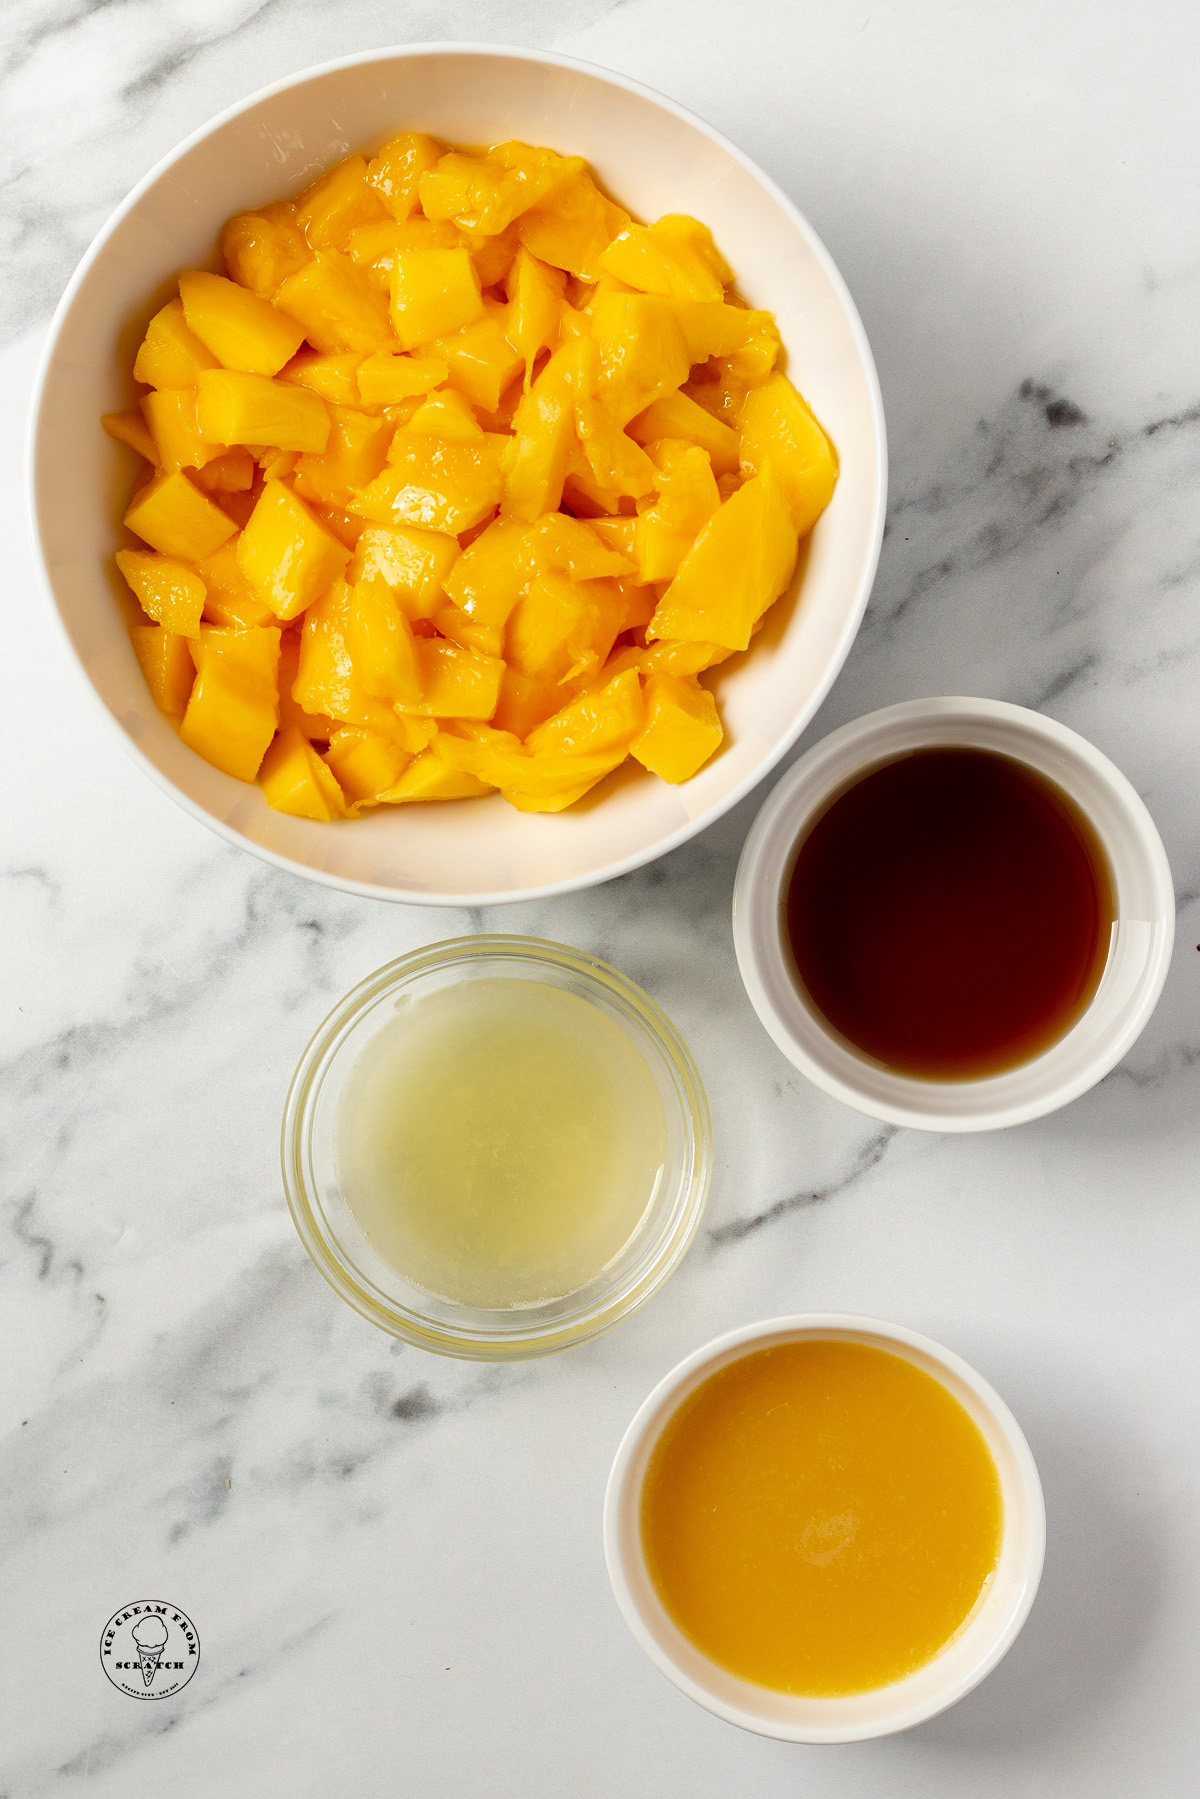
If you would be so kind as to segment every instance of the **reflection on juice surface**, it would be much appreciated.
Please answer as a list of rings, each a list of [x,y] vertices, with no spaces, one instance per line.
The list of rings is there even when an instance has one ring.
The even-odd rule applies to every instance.
[[[534,1304],[576,1291],[599,1273],[628,1242],[653,1198],[665,1156],[665,1123],[657,1087],[645,1060],[624,1030],[596,1006],[547,982],[493,977],[446,987],[406,1004],[366,1047],[350,1077],[338,1126],[338,1179],[353,1216],[379,1256],[424,1289],[456,1303],[491,1308]]]

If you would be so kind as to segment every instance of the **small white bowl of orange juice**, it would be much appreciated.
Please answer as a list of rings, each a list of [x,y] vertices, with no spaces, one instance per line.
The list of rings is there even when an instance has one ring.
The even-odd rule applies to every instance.
[[[615,1457],[605,1501],[604,1542],[610,1579],[626,1624],[650,1658],[682,1692],[719,1717],[757,1734],[794,1742],[848,1742],[902,1731],[948,1708],[980,1682],[1016,1640],[1037,1592],[1044,1554],[1045,1512],[1036,1466],[1017,1421],[987,1381],[953,1353],[902,1327],[842,1314],[812,1314],[753,1324],[723,1336],[689,1356],[653,1390],[630,1425]]]

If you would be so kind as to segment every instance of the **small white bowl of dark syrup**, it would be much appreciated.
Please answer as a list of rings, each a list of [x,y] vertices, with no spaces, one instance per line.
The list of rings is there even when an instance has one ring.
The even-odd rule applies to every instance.
[[[782,1052],[823,1090],[874,1117],[915,1128],[961,1132],[1007,1127],[1056,1110],[1093,1086],[1125,1055],[1151,1016],[1167,973],[1174,935],[1174,897],[1168,861],[1151,815],[1126,777],[1091,744],[1059,723],[1008,703],[975,698],[935,698],[878,710],[829,735],[798,761],[776,787],[753,825],[739,865],[733,908],[735,942],[742,978],[760,1019]]]

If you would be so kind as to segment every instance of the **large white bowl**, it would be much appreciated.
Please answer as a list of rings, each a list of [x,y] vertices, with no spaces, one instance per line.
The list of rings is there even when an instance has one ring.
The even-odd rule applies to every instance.
[[[189,811],[226,837],[279,865],[338,887],[420,904],[483,904],[560,893],[617,876],[682,843],[733,805],[785,754],[824,697],[853,641],[874,577],[884,521],[886,458],[883,412],[870,350],[852,301],[828,253],[795,207],[738,149],[686,110],[623,77],[549,54],[485,47],[436,45],[357,55],[289,78],[246,100],[188,139],[141,182],[102,231],[73,277],[53,321],[35,393],[30,439],[32,528],[48,590],[68,641],[106,711],[143,767]],[[215,770],[186,748],[154,706],[128,642],[126,606],[111,568],[133,475],[129,453],[100,433],[99,414],[132,404],[131,358],[149,314],[168,297],[180,268],[215,265],[219,227],[235,211],[288,195],[349,150],[378,144],[405,127],[470,144],[521,138],[583,155],[635,215],[690,211],[710,224],[749,301],[775,311],[787,350],[789,371],[836,443],[842,471],[833,501],[813,532],[794,585],[751,650],[721,673],[718,685],[728,744],[709,767],[678,789],[639,774],[614,777],[595,800],[559,817],[520,815],[500,799],[388,810],[353,823],[324,826],[273,812],[258,791]]]

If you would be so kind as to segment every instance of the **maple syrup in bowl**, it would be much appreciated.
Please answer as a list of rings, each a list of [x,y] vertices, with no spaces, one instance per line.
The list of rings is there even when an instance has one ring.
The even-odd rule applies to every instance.
[[[976,1130],[1021,1122],[1057,1108],[1098,1081],[1130,1047],[1154,1008],[1170,957],[1175,913],[1169,867],[1152,819],[1130,783],[1099,751],[1065,727],[1019,707],[979,699],[937,699],[888,708],[834,732],[793,766],[762,809],[743,851],[734,902],[734,931],[742,977],[760,1018],[785,1055],[828,1092],[882,1119],[931,1129]]]

